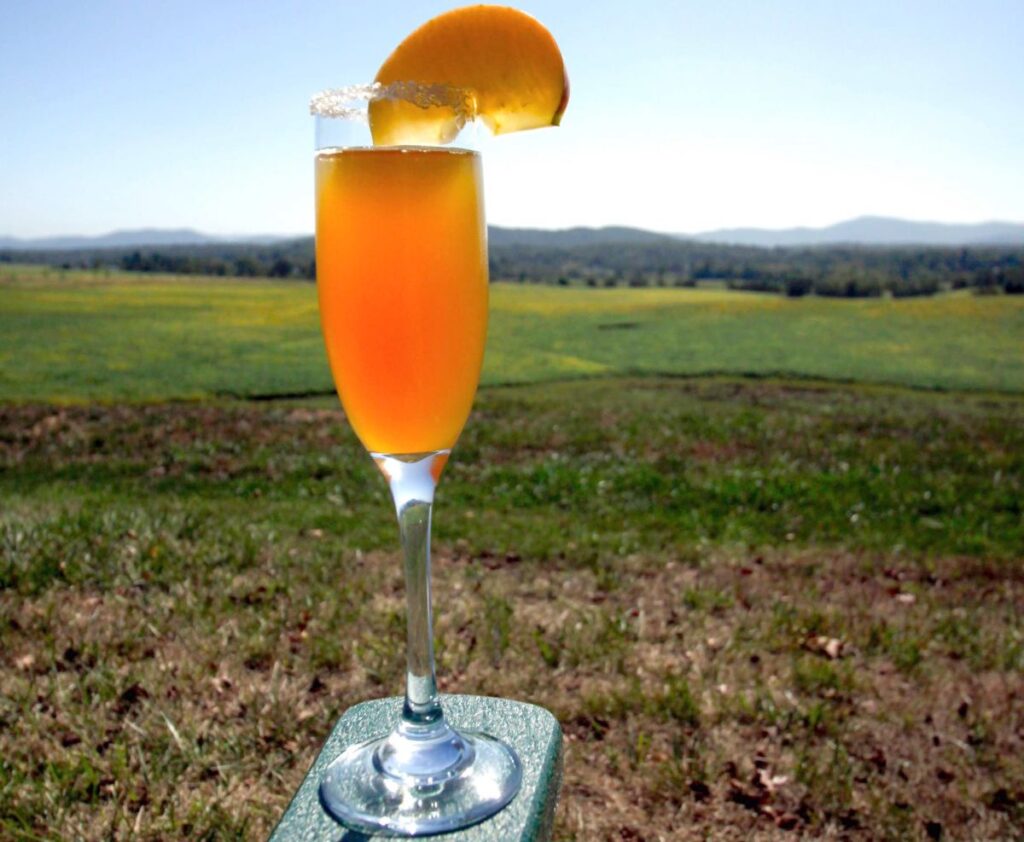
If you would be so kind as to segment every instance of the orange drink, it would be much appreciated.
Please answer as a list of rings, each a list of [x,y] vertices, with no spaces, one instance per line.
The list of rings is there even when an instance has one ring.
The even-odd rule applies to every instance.
[[[405,571],[407,614],[405,701],[391,733],[353,743],[326,765],[318,785],[321,807],[344,826],[372,834],[415,836],[443,833],[479,823],[508,805],[523,785],[523,765],[513,747],[483,730],[455,730],[446,720],[436,681],[430,591],[430,538],[433,501],[440,474],[470,412],[481,369],[487,325],[488,277],[480,159],[476,153],[458,148],[461,131],[476,120],[497,134],[559,124],[568,96],[568,83],[560,52],[551,34],[529,15],[507,7],[476,5],[443,13],[412,32],[381,66],[373,83],[325,90],[312,97],[309,111],[316,116],[316,270],[322,328],[334,381],[350,423],[387,481],[397,516]],[[482,832],[488,838],[501,833],[500,824]]]
[[[488,277],[480,159],[478,153],[452,148],[389,147],[326,149],[316,156],[316,259],[321,322],[335,384],[352,427],[369,451],[387,454],[417,454],[452,448],[470,412],[482,365],[487,323]]]

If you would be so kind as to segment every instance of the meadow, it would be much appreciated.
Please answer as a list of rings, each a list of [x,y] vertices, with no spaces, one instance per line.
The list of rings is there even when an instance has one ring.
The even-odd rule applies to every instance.
[[[757,839],[1011,839],[1024,829],[1024,311],[1018,298],[951,295],[908,301],[800,301],[715,290],[565,290],[498,284],[484,389],[439,491],[434,538],[439,677],[443,691],[520,697],[552,709],[565,729],[566,770],[555,835],[558,840]],[[310,285],[203,281],[2,270],[0,309],[0,839],[265,839],[337,717],[356,701],[401,691],[404,602],[393,515],[384,487],[330,394]]]
[[[1024,392],[1024,296],[978,296],[963,292],[911,299],[838,300],[706,289],[575,289],[499,283],[492,286],[492,317],[483,385],[524,384],[592,376],[717,374],[797,377],[930,388]],[[34,267],[0,268],[0,397],[6,400],[81,401],[197,399],[331,393],[332,389],[318,328],[315,287],[308,283],[72,272]]]

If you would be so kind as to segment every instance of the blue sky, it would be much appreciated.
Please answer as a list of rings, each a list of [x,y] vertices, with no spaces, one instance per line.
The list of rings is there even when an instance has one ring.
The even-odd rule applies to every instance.
[[[495,224],[544,227],[625,224],[681,233],[735,226],[822,225],[867,213],[946,221],[1024,220],[1024,1],[944,0],[705,2],[537,0],[520,5],[547,25],[563,48],[573,93],[562,127],[489,139],[484,145],[488,217]],[[309,233],[312,229],[312,122],[307,113],[308,96],[321,88],[372,79],[380,63],[409,30],[456,3],[386,0],[265,2],[130,0],[11,0],[0,4],[0,235],[39,236],[144,227],[191,227],[214,233]]]

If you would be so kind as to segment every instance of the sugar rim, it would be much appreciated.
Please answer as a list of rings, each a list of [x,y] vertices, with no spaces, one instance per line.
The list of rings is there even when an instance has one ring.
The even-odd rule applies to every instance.
[[[408,102],[422,108],[446,107],[454,111],[457,122],[461,126],[475,117],[475,99],[469,90],[446,84],[428,84],[416,82],[394,82],[386,85],[376,82],[370,84],[356,85],[327,89],[316,94],[310,100],[309,111],[312,116],[368,122],[367,107],[369,102],[383,99]]]

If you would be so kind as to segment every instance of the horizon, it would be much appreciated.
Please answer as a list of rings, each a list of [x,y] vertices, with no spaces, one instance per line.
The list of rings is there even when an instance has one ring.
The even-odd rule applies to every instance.
[[[1011,0],[992,0],[940,9],[919,0],[892,7],[876,0],[848,9],[810,8],[794,0],[751,9],[735,0],[704,8],[641,0],[628,9],[598,1],[583,14],[569,0],[541,0],[523,6],[549,28],[562,48],[573,88],[562,127],[482,139],[487,205],[491,224],[547,230],[616,226],[688,235],[726,229],[820,228],[866,215],[954,224],[1024,219],[1024,89],[1024,60],[1014,42],[1024,20],[1024,6]],[[4,201],[0,203],[0,233],[17,238],[88,236],[142,228],[194,228],[223,238],[247,231],[312,231],[312,123],[306,108],[310,94],[333,85],[369,78],[392,48],[415,27],[456,3],[386,0],[369,16],[327,0],[308,0],[300,12],[281,2],[225,2],[214,7],[188,0],[167,8],[107,0],[88,6],[58,0],[0,9],[0,86],[12,130],[0,138]]]
[[[675,238],[698,238],[702,236],[719,235],[730,232],[755,232],[767,234],[780,234],[800,231],[819,232],[854,223],[872,221],[919,226],[970,228],[999,225],[1024,227],[1024,221],[1001,219],[985,219],[976,221],[954,222],[932,219],[909,219],[873,214],[865,214],[859,216],[814,226],[798,225],[783,227],[735,226],[699,231],[663,231],[622,223],[611,223],[603,225],[563,225],[551,227],[515,225],[504,225],[488,221],[488,228],[559,233],[580,230],[599,231],[611,229],[622,229]],[[108,238],[149,233],[163,235],[172,234],[195,235],[226,243],[255,241],[263,239],[274,241],[286,241],[314,237],[314,231],[296,232],[231,232],[225,233],[202,230],[192,225],[169,227],[146,226],[138,228],[120,228],[89,234],[66,232],[35,237],[19,237],[0,232],[0,249],[7,248],[1,244],[7,240],[31,242],[54,240],[98,240]],[[170,241],[163,243],[138,242],[142,246],[177,245]],[[916,243],[906,241],[910,246]]]

